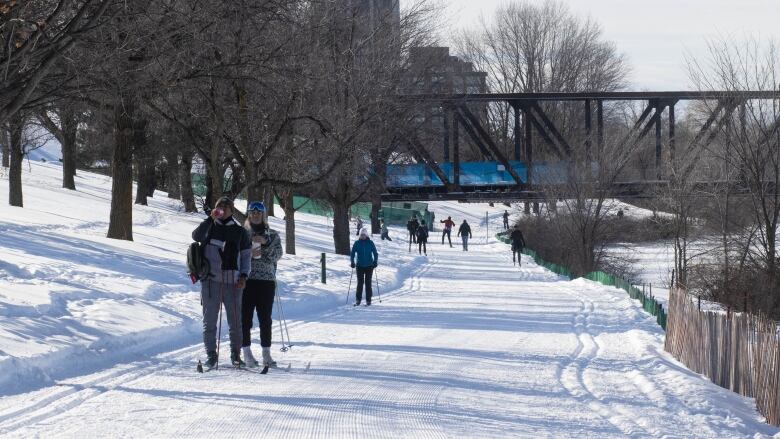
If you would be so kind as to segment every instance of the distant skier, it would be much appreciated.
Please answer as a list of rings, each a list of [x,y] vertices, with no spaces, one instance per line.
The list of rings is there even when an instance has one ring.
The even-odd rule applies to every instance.
[[[363,222],[361,218],[359,217],[357,217],[356,222],[356,235],[360,236],[359,235],[360,232],[363,227]]]
[[[392,241],[392,240],[389,236],[389,234],[387,226],[383,219],[380,221],[381,235],[381,239],[384,240]]]
[[[360,305],[362,300],[363,290],[364,284],[366,291],[366,305],[370,307],[372,298],[372,285],[371,283],[373,271],[378,265],[378,254],[374,243],[369,237],[368,229],[362,228],[359,233],[359,238],[353,245],[351,252],[351,267],[356,268],[357,274],[357,278],[356,301],[354,306]]]
[[[470,226],[464,218],[463,222],[459,228],[458,232],[458,236],[460,236],[462,240],[463,246],[463,251],[468,251],[468,242],[470,237],[471,239],[472,235]]]
[[[257,314],[260,330],[260,342],[262,350],[263,366],[275,367],[276,363],[271,356],[270,349],[272,342],[272,311],[275,297],[277,262],[283,254],[280,238],[276,231],[269,228],[266,209],[262,202],[256,201],[249,204],[247,220],[244,225],[252,239],[252,252],[251,269],[243,296],[242,304],[243,356],[245,363],[251,367],[259,366],[259,362],[254,357],[251,351],[251,330],[253,323],[253,313]]]
[[[217,342],[217,322],[223,302],[229,326],[232,365],[245,366],[239,354],[242,343],[242,331],[240,314],[242,302],[242,291],[245,287],[250,270],[252,246],[249,234],[232,217],[234,205],[229,197],[220,197],[210,215],[192,233],[192,239],[205,245],[204,256],[209,262],[211,271],[207,279],[201,280],[201,301],[203,309],[203,339],[207,356],[206,367],[210,369],[218,363]]]
[[[416,238],[417,230],[418,226],[419,228],[419,223],[416,217],[417,216],[412,216],[408,222],[407,223],[407,229],[409,233],[410,237],[410,241],[413,243],[417,243],[417,236]]]
[[[508,230],[509,228],[509,215],[507,210],[506,209],[503,215],[503,226],[505,230]]]
[[[428,229],[426,225],[425,220],[422,220],[420,226],[416,229],[416,234],[418,246],[418,253],[427,255],[427,245],[426,247],[428,236]]]
[[[513,264],[515,261],[515,254],[517,254],[517,264],[521,267],[521,255],[526,244],[518,223],[513,230],[510,235],[512,252],[513,252]]]
[[[447,237],[450,247],[452,247],[451,236],[451,232],[452,228],[455,224],[455,223],[451,218],[451,216],[448,216],[448,218],[439,222],[444,224],[444,227],[442,235],[442,244],[444,244],[444,240],[445,236]]]

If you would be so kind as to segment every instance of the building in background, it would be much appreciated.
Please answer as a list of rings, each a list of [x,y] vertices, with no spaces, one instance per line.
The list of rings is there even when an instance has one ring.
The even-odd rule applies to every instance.
[[[410,50],[409,65],[409,72],[402,91],[403,94],[476,94],[488,92],[486,72],[476,71],[473,64],[450,54],[448,47],[415,47]],[[455,137],[454,131],[458,129],[452,113],[438,104],[423,109],[415,116],[415,126],[418,130],[420,140],[437,161],[448,162],[451,158],[450,148],[454,148]],[[456,139],[460,146],[461,160],[479,160],[481,157],[477,149],[461,130]],[[470,110],[484,123],[487,119],[487,104],[474,103],[469,105]]]

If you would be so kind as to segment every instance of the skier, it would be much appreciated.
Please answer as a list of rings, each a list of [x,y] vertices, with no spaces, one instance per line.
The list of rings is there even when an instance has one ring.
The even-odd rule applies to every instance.
[[[417,220],[416,216],[413,215],[407,223],[407,229],[410,235],[410,240],[412,243],[416,243],[417,241],[416,235],[419,224]]]
[[[356,301],[354,306],[360,306],[362,299],[363,287],[365,284],[366,294],[366,305],[370,307],[372,298],[372,285],[371,283],[373,271],[378,265],[378,254],[374,243],[369,237],[368,229],[362,228],[359,233],[359,238],[353,245],[351,252],[351,267],[356,268],[357,274],[357,278]]]
[[[251,347],[251,330],[253,323],[253,315],[256,311],[260,330],[260,341],[262,352],[263,367],[276,367],[276,362],[272,359],[270,351],[272,335],[272,312],[275,296],[277,263],[283,253],[280,238],[277,231],[269,228],[266,209],[262,202],[257,201],[250,203],[248,210],[248,216],[244,226],[251,236],[252,244],[252,255],[251,266],[242,302],[243,356],[245,363],[251,367],[258,367],[259,363],[252,354]]]
[[[229,328],[232,365],[239,367],[245,365],[239,354],[242,343],[242,331],[240,317],[242,294],[250,270],[251,248],[251,240],[246,230],[239,225],[232,216],[234,207],[231,198],[221,197],[209,215],[192,233],[192,239],[205,245],[204,256],[210,263],[210,275],[201,281],[201,301],[203,309],[203,339],[207,355],[206,366],[209,370],[218,363],[217,342],[217,325],[221,307],[224,302]]]
[[[512,253],[513,251],[513,264],[515,261],[515,254],[517,254],[517,264],[521,267],[521,255],[524,248],[526,244],[522,233],[519,224],[516,224],[514,229],[510,234]]]
[[[444,244],[444,237],[446,236],[448,240],[450,247],[452,247],[451,236],[451,232],[452,228],[455,224],[454,220],[453,222],[450,215],[446,220],[439,221],[444,224],[444,227],[442,235],[442,244]]]
[[[418,246],[418,253],[422,254],[424,253],[427,257],[427,247],[426,245],[428,237],[428,230],[426,225],[425,220],[421,220],[421,225],[416,229],[416,234]]]
[[[357,217],[356,222],[356,226],[357,232],[356,230],[356,235],[359,235],[360,232],[363,227],[363,223],[361,218],[359,217]]]
[[[381,220],[381,225],[380,223],[381,231],[381,239],[383,240],[388,239],[386,240],[391,241],[393,240],[389,237],[389,233],[386,225],[384,221],[385,220]]]
[[[468,251],[468,241],[472,236],[471,229],[469,225],[464,218],[463,222],[459,228],[458,232],[458,236],[462,237],[463,247],[463,251]]]
[[[507,210],[506,209],[503,215],[503,226],[505,230],[508,230],[509,228],[509,215]]]

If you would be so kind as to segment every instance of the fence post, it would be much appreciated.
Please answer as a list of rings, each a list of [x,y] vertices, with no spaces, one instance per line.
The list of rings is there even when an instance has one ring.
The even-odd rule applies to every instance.
[[[321,283],[326,284],[326,253],[321,253]]]

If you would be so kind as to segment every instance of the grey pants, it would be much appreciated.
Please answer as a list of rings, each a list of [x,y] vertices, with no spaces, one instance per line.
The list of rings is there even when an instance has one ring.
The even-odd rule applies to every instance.
[[[231,350],[239,350],[242,345],[242,334],[241,311],[242,292],[232,282],[222,283],[217,280],[201,281],[201,295],[203,311],[203,341],[207,353],[217,350],[217,328],[220,306],[220,294],[225,307],[225,312],[228,322]]]
[[[463,244],[463,249],[466,251],[468,251],[468,242],[469,238],[468,235],[463,235],[461,236]]]

